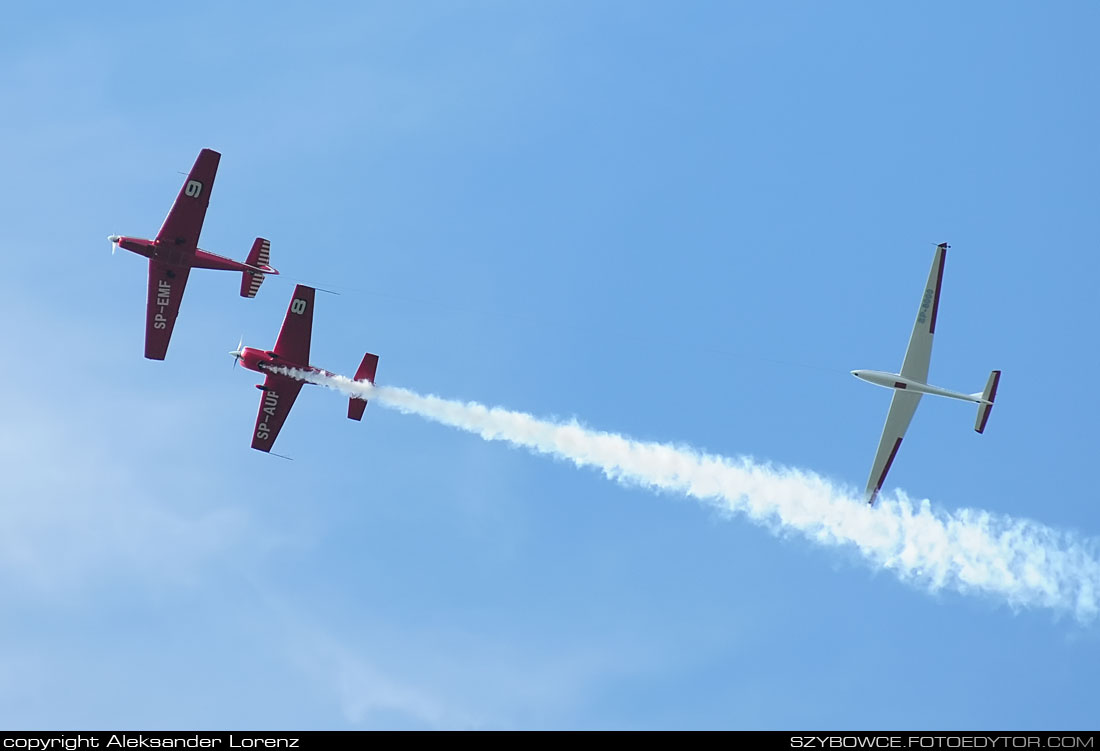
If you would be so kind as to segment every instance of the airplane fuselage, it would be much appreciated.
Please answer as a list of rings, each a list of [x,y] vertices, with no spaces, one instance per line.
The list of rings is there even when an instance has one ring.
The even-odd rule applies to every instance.
[[[260,267],[247,264],[199,249],[189,253],[183,248],[172,243],[125,236],[111,236],[111,240],[121,248],[148,258],[176,266],[241,272],[250,271],[258,271],[264,273],[278,273],[269,267]]]
[[[854,370],[850,372],[858,378],[873,384],[892,389],[946,397],[978,403],[983,402],[980,395],[976,396],[957,392],[937,387],[892,373],[870,370]]]
[[[243,367],[266,375],[272,372],[272,368],[279,367],[305,371],[326,376],[335,376],[336,374],[323,369],[312,366],[307,363],[299,363],[288,360],[271,351],[261,350],[249,347],[245,347],[240,350],[239,356],[234,353]]]

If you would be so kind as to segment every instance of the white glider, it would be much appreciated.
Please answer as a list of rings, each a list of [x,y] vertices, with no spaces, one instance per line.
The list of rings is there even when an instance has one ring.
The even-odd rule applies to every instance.
[[[984,432],[995,398],[1001,371],[993,370],[982,393],[965,394],[928,385],[927,379],[939,305],[944,263],[948,244],[938,245],[900,373],[864,370],[851,371],[857,378],[894,390],[893,396],[866,489],[867,503],[873,504],[899,449],[908,426],[923,394],[942,396],[979,404],[974,430],[979,433]]]

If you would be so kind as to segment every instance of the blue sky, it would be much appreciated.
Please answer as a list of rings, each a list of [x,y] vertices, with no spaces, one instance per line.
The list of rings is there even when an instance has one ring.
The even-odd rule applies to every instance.
[[[924,399],[886,485],[950,510],[971,506],[1077,533],[1099,557],[1094,424],[1096,221],[1096,6],[1079,1],[1039,7],[999,3],[504,3],[333,4],[323,10],[198,2],[176,7],[13,7],[0,32],[0,121],[4,239],[0,451],[0,727],[499,728],[1095,728],[1100,639],[1096,621],[903,582],[856,555],[720,515],[687,498],[618,486],[600,475],[371,405],[362,424],[348,421],[339,395],[306,388],[277,443],[290,463],[248,449],[258,398],[255,374],[231,367],[230,348],[273,343],[292,287],[271,279],[253,301],[237,297],[237,275],[194,272],[166,362],[142,359],[146,263],[129,253],[111,256],[106,234],[153,235],[200,148],[223,152],[201,246],[241,259],[257,234],[271,239],[273,263],[289,278],[341,290],[317,300],[313,364],[350,374],[366,350],[380,354],[379,382],[557,417],[628,435],[798,467],[862,489],[890,398],[847,371],[899,368],[935,243],[950,242],[930,381],[963,391],[979,391],[992,367],[1004,370],[997,410],[980,438],[967,405]]]

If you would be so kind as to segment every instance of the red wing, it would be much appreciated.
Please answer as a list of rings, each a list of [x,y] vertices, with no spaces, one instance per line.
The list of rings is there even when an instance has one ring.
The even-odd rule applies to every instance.
[[[193,253],[197,246],[221,154],[209,149],[203,149],[197,159],[156,237],[156,242],[177,248],[181,253]]]
[[[305,367],[309,361],[315,289],[307,286],[297,284],[274,349],[274,353],[289,363]]]
[[[254,449],[266,452],[270,451],[304,383],[287,377],[268,374],[265,380],[251,446]]]
[[[188,277],[190,269],[184,266],[171,266],[156,260],[150,260],[149,264],[145,353],[146,359],[163,360],[166,354]]]

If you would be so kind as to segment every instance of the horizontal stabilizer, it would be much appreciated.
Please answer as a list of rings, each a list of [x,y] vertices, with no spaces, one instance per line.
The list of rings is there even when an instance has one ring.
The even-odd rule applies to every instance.
[[[982,392],[981,397],[982,401],[979,405],[974,430],[979,433],[983,433],[990,415],[996,395],[1001,373],[999,370],[992,371],[984,391]]]
[[[358,382],[366,381],[373,384],[375,379],[379,357],[376,355],[367,353],[364,357],[355,375],[354,380]],[[349,399],[348,418],[355,420],[361,420],[367,404],[366,400],[354,398]]]
[[[250,266],[255,267],[273,272],[270,266],[270,242],[262,238],[256,238],[245,263]],[[242,272],[240,295],[247,298],[254,298],[265,278],[265,273],[252,269]]]

